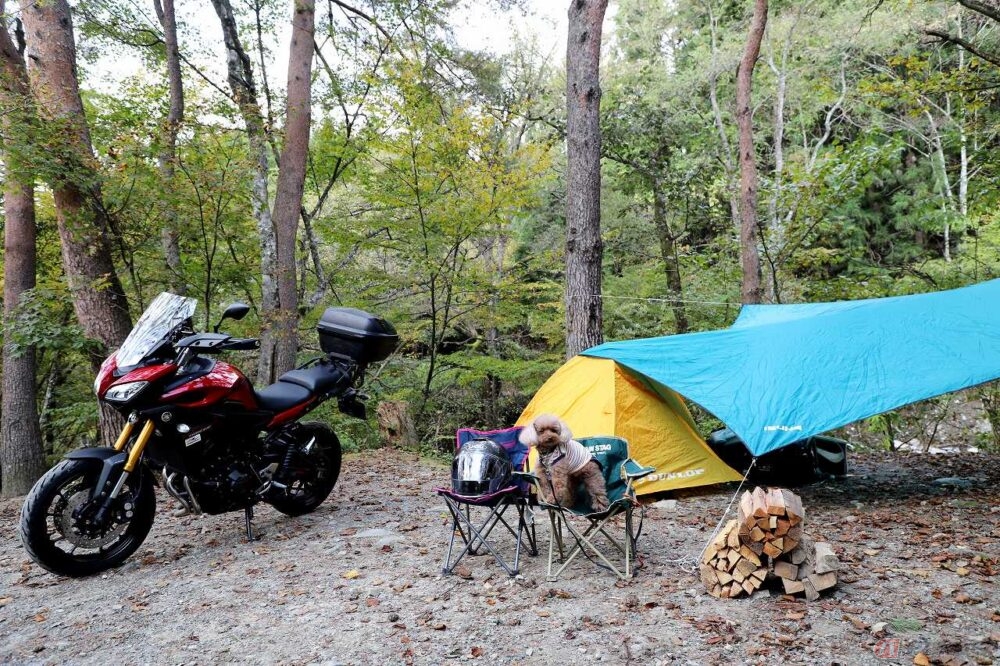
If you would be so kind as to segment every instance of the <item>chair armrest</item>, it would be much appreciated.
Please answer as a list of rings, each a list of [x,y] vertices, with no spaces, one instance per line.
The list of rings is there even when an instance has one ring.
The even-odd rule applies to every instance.
[[[622,466],[622,472],[626,479],[633,480],[642,478],[651,474],[657,471],[655,467],[639,465],[637,462],[632,459],[627,459]]]
[[[529,486],[528,492],[533,495],[541,493],[541,488],[540,477],[532,472],[527,472],[515,471],[511,473],[513,482],[527,482]]]

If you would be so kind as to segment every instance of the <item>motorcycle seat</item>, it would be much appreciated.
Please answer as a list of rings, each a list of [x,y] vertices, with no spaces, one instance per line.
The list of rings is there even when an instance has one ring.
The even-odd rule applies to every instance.
[[[306,401],[313,397],[313,392],[306,388],[297,384],[278,380],[280,381],[255,392],[259,406],[267,411],[281,412]]]
[[[349,380],[347,373],[331,363],[321,363],[307,368],[293,370],[285,373],[278,378],[279,383],[290,383],[308,389],[311,393],[322,394],[327,393],[335,389]]]

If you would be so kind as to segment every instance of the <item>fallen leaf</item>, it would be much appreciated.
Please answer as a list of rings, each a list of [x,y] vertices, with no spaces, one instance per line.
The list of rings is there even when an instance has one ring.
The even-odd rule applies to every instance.
[[[374,607],[379,605],[379,600],[375,598],[368,598],[366,601],[366,605],[369,607]]]
[[[47,618],[47,616],[43,613],[38,613],[32,618],[36,622],[44,622]]]
[[[963,567],[957,567],[955,571],[956,574],[960,576],[967,576],[970,572],[969,568]]]
[[[464,579],[472,579],[472,574],[471,570],[467,567],[460,565],[453,569],[455,574]]]
[[[866,549],[863,551],[865,555],[871,556],[875,556],[879,554],[880,552],[879,550],[873,549]]]
[[[957,603],[964,604],[972,602],[974,600],[967,593],[959,591],[954,595],[954,599]]]
[[[931,663],[929,659],[923,652],[919,652],[913,659],[913,664],[916,666],[931,666]]]
[[[843,615],[844,619],[848,620],[857,630],[863,631],[867,629],[869,625],[861,619],[854,617],[850,615]]]
[[[477,658],[483,656],[483,649],[477,646],[473,646],[471,649],[471,653],[472,657]]]
[[[342,577],[346,579],[355,579],[360,576],[360,572],[352,569],[343,574]]]
[[[538,610],[536,612],[539,617],[549,617],[551,616],[551,612],[544,610]]]

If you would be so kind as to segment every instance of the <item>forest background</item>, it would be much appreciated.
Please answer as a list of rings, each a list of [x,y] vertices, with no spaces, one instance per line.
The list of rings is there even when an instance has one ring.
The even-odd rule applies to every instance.
[[[403,343],[385,364],[369,371],[370,404],[392,404],[414,424],[413,445],[447,451],[456,427],[508,425],[567,353],[567,70],[550,37],[511,34],[502,48],[475,49],[458,36],[471,11],[503,21],[532,12],[532,1],[494,0],[487,8],[460,0],[366,0],[286,3],[273,0],[214,0],[194,13],[174,12],[173,0],[0,3],[3,94],[0,99],[4,202],[4,457],[5,494],[17,489],[6,480],[22,442],[36,438],[48,460],[105,437],[91,386],[93,369],[158,292],[169,289],[199,298],[198,325],[208,330],[229,302],[244,301],[254,309],[244,321],[226,326],[233,334],[265,337],[263,354],[235,358],[263,386],[281,368],[319,353],[314,325],[326,306],[345,305],[375,312],[396,324]],[[753,245],[760,257],[762,301],[786,303],[892,296],[956,287],[994,278],[1000,268],[1000,160],[993,155],[1000,126],[1000,11],[981,1],[758,1],[768,17],[752,79],[752,161],[758,175]],[[746,300],[742,267],[737,72],[751,29],[754,2],[619,0],[608,9],[600,55],[600,280],[592,299],[604,339],[625,339],[726,327]],[[956,397],[873,418],[861,427],[892,448],[906,429],[935,431]],[[959,395],[956,402],[981,410],[991,429],[968,443],[1000,449],[1000,390],[988,385]],[[324,406],[318,416],[333,421],[348,449],[376,446],[379,438],[375,415],[360,423]],[[27,403],[7,404],[15,395],[35,402],[37,431],[18,417]],[[313,7],[311,40],[279,38],[304,29],[302,5]],[[142,63],[135,75],[108,77],[108,62]],[[45,63],[63,64],[63,84],[44,86]],[[30,225],[10,213],[27,200],[35,208]],[[59,96],[78,83],[81,110]],[[301,173],[301,205],[294,205],[295,168]],[[297,354],[282,359],[282,342],[291,339]],[[76,30],[48,34],[66,18]],[[705,432],[716,422],[697,413]],[[212,42],[222,36],[225,62]],[[37,258],[25,264],[29,239]]]

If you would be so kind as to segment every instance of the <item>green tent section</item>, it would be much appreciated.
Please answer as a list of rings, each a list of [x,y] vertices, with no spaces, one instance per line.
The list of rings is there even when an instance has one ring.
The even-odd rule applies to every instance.
[[[628,369],[612,360],[578,355],[557,370],[538,391],[519,418],[518,425],[527,425],[540,413],[555,413],[568,424],[575,437],[614,435],[628,440],[632,457],[641,464],[656,467],[656,473],[639,481],[635,490],[640,494],[740,480],[742,476],[719,459],[699,436],[687,407],[676,393],[658,382]]]

